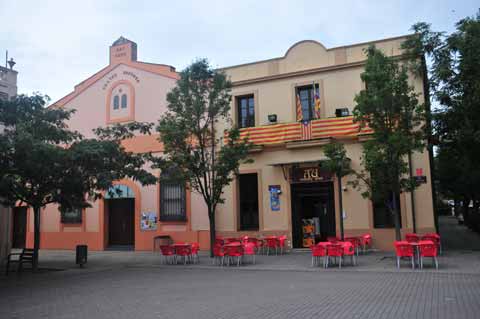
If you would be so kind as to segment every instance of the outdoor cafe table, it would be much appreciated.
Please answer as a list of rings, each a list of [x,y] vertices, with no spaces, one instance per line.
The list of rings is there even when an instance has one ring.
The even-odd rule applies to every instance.
[[[191,249],[191,244],[185,243],[174,243],[175,244],[172,244],[173,249],[174,247],[175,252],[177,248],[184,247],[190,247]]]
[[[348,251],[351,246],[353,246],[351,242],[342,242],[340,241],[336,243],[335,244],[340,244],[344,249],[344,253]],[[328,249],[328,246],[333,245],[335,243],[327,242],[320,242],[316,245],[320,245]]]

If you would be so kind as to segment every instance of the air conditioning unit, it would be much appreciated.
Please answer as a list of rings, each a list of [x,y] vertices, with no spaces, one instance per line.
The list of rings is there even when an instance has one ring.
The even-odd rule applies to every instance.
[[[349,109],[347,108],[337,108],[335,112],[337,118],[338,117],[342,117],[349,116],[350,114]]]

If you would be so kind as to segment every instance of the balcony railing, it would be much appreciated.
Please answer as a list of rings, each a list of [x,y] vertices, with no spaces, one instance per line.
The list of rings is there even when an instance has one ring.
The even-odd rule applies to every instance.
[[[340,137],[355,137],[373,133],[369,127],[361,128],[359,123],[354,123],[352,115],[347,117],[320,119],[314,120],[307,122],[295,122],[291,123],[267,125],[240,129],[240,135],[242,139],[247,138],[255,145],[271,145],[299,141],[304,141]]]

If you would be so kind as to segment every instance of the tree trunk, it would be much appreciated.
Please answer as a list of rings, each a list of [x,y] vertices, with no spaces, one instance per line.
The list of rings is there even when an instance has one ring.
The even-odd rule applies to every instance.
[[[214,257],[214,255],[213,251],[216,237],[215,222],[215,212],[210,206],[208,209],[209,220],[210,230],[210,257]]]
[[[340,226],[340,231],[341,241],[345,240],[344,239],[344,230],[343,211],[343,202],[342,185],[341,178],[340,174],[337,174],[337,184],[338,188],[339,202]]]
[[[40,207],[36,206],[33,207],[34,213],[34,247],[33,245],[34,251],[34,256],[33,269],[37,271],[38,265],[38,257],[40,245]]]
[[[396,240],[399,241],[401,240],[401,228],[400,226],[401,218],[396,198],[397,196],[396,192],[392,192],[392,203],[394,215],[395,231]]]

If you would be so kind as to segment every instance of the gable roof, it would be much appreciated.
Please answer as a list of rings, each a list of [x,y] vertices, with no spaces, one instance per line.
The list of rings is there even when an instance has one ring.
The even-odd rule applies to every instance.
[[[179,79],[179,74],[176,72],[174,67],[168,65],[162,64],[158,64],[136,61],[126,61],[116,64],[111,64],[105,67],[85,80],[74,86],[74,91],[61,98],[52,104],[51,106],[63,106],[72,100],[111,71],[117,67],[121,65],[125,65],[136,69],[148,72],[176,80]],[[116,42],[122,40],[122,37],[116,41]],[[130,41],[124,38],[126,41]]]

